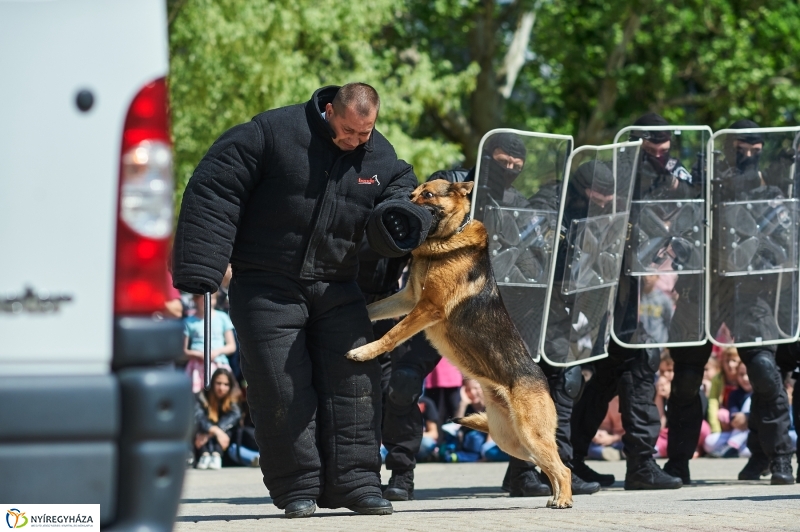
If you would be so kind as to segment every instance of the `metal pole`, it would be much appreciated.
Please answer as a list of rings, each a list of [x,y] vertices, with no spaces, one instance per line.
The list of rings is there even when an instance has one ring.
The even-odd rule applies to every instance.
[[[211,315],[212,311],[211,306],[211,293],[207,291],[204,295],[204,388],[207,392],[211,386]]]

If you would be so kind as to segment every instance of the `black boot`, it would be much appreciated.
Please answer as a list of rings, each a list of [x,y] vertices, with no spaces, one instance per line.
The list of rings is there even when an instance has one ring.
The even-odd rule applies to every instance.
[[[791,459],[791,455],[778,455],[773,458],[771,462],[770,467],[772,473],[771,482],[772,485],[787,485],[794,484],[795,481],[792,474]]]
[[[572,493],[575,495],[587,494],[591,494],[595,493],[600,490],[601,486],[599,482],[595,481],[591,482],[586,482],[573,472],[571,476],[572,484]]]
[[[368,497],[360,501],[356,505],[348,506],[347,508],[352,511],[364,515],[390,515],[394,511],[390,501],[382,498],[373,496],[374,497]]]
[[[654,459],[648,457],[644,459],[640,457],[636,459],[629,459],[627,465],[627,470],[624,485],[624,490],[646,490],[677,489],[683,486],[681,479],[667,474],[658,466]]]
[[[679,477],[684,485],[690,485],[691,483],[689,464],[689,460],[669,459],[663,468],[664,472],[673,477]]]
[[[405,501],[414,499],[414,469],[405,471],[393,471],[390,479],[386,488],[383,492],[383,497],[390,501]]]
[[[573,476],[577,476],[582,480],[590,483],[595,482],[602,486],[607,487],[613,485],[615,481],[614,475],[610,474],[601,474],[595,471],[585,464],[584,460],[574,460],[572,470]]]
[[[316,504],[314,500],[299,500],[288,504],[285,508],[285,518],[301,518],[310,517],[316,511]]]
[[[766,476],[770,471],[770,463],[768,458],[762,454],[752,454],[745,466],[738,475],[738,480],[760,480],[762,476]]]
[[[504,485],[504,489],[507,487],[511,497],[526,497],[547,496],[551,495],[551,489],[549,485],[544,483],[535,469],[526,469],[519,471],[513,471],[508,474],[508,483]]]

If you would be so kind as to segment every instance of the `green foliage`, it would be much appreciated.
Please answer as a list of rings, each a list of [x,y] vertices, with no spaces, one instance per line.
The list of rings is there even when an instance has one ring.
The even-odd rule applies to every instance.
[[[170,2],[170,41],[171,63],[169,80],[178,190],[182,191],[195,166],[216,138],[227,129],[265,110],[307,101],[315,90],[321,86],[359,80],[372,84],[382,96],[382,109],[378,127],[395,145],[399,154],[414,165],[418,175],[422,176],[459,159],[459,147],[440,139],[414,135],[414,129],[425,110],[419,95],[469,92],[469,71],[462,76],[434,80],[429,61],[414,66],[398,64],[395,51],[383,36],[382,31],[403,6],[399,0],[379,0],[367,3],[324,0],[193,0]]]
[[[491,128],[501,126],[576,135],[577,144],[609,142],[617,131],[650,109],[676,123],[707,124],[717,130],[744,116],[767,126],[792,125],[800,122],[800,73],[796,61],[800,54],[800,4],[795,0],[570,0],[375,0],[371,2],[337,2],[329,0],[170,0],[171,97],[178,186],[181,191],[201,156],[222,132],[264,110],[306,101],[317,87],[358,80],[373,84],[383,97],[378,128],[393,142],[400,156],[411,162],[420,178],[462,160],[473,163],[480,137]],[[504,59],[523,13],[536,13],[525,62],[507,99],[497,91],[505,82]]]

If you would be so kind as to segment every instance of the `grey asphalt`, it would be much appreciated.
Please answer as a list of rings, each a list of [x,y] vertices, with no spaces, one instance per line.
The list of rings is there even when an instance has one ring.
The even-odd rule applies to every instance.
[[[441,531],[566,530],[689,530],[693,531],[800,530],[800,485],[770,486],[768,477],[761,481],[737,481],[736,476],[745,463],[744,459],[702,459],[691,461],[693,484],[678,490],[654,491],[624,491],[622,484],[625,462],[589,462],[599,472],[616,474],[616,484],[593,495],[575,496],[573,509],[557,510],[545,508],[546,497],[512,498],[498,488],[506,467],[504,463],[445,464],[434,463],[420,464],[416,471],[416,501],[395,502],[392,516],[360,516],[345,510],[318,510],[312,518],[289,520],[272,504],[262,483],[260,470],[251,468],[227,468],[217,471],[188,470],[175,531],[234,530],[301,530],[363,532],[376,530],[436,532]],[[385,483],[389,476],[384,469],[382,478]]]

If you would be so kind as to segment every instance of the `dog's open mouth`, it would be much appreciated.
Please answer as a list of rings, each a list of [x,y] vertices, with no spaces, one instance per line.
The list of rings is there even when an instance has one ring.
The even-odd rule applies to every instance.
[[[431,213],[433,220],[429,229],[428,234],[431,235],[435,234],[438,229],[439,225],[445,214],[443,208],[437,205],[429,204],[423,204],[422,206],[427,209]]]

